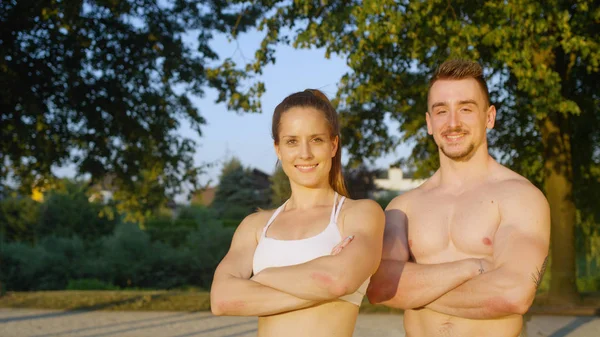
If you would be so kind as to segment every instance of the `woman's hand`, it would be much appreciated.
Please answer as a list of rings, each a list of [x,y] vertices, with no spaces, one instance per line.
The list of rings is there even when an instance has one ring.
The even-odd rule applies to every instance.
[[[354,238],[354,235],[349,235],[351,236],[348,236],[334,247],[331,252],[331,255],[336,255],[340,253]]]

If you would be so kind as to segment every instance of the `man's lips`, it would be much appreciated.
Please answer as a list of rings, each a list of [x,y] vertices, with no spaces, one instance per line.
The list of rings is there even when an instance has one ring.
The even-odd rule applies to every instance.
[[[442,136],[445,139],[450,142],[455,142],[460,141],[463,137],[467,135],[467,133],[465,132],[449,132],[447,133],[443,133]]]

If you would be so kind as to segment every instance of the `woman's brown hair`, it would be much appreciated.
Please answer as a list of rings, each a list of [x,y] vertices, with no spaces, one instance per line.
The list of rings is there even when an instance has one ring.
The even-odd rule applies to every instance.
[[[344,196],[348,196],[342,172],[341,153],[341,142],[339,121],[337,113],[329,100],[321,91],[314,89],[306,89],[306,90],[292,94],[285,98],[275,109],[272,121],[272,136],[275,144],[279,144],[279,129],[281,117],[285,112],[292,108],[299,107],[310,107],[322,112],[328,124],[331,138],[338,137],[338,147],[335,155],[332,160],[332,166],[329,175],[329,184],[337,193]]]

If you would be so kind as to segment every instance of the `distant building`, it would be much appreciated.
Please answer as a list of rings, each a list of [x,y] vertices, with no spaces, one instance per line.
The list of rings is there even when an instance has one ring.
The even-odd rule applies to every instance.
[[[257,195],[263,193],[270,193],[271,182],[270,179],[270,175],[258,169],[251,169],[252,178],[254,182],[256,188],[253,192]],[[192,196],[191,203],[192,204],[207,206],[211,205],[215,197],[216,193],[218,187],[208,187],[196,193]]]
[[[400,168],[389,168],[387,172],[387,177],[383,178],[376,178],[374,181],[375,185],[380,191],[374,192],[375,196],[380,195],[378,194],[393,192],[399,195],[403,193],[413,189],[421,185],[426,179],[418,179],[404,178],[404,174]]]
[[[191,204],[207,206],[211,205],[215,197],[216,189],[216,187],[208,187],[196,193],[192,196],[191,203]]]
[[[106,174],[103,178],[89,188],[90,195],[88,199],[90,203],[91,202],[106,203],[110,202],[113,198],[114,192],[116,192],[117,188],[114,182],[115,178],[115,174]]]
[[[252,169],[252,174],[259,190],[261,190],[270,189],[271,183],[270,179],[270,175],[261,171],[261,170],[256,169]]]

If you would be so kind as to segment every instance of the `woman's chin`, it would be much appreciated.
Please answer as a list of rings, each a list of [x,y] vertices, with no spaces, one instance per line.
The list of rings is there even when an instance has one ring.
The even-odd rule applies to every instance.
[[[316,179],[296,179],[295,178],[294,183],[300,187],[309,188],[318,188],[323,187],[328,185],[328,181],[324,181]]]

